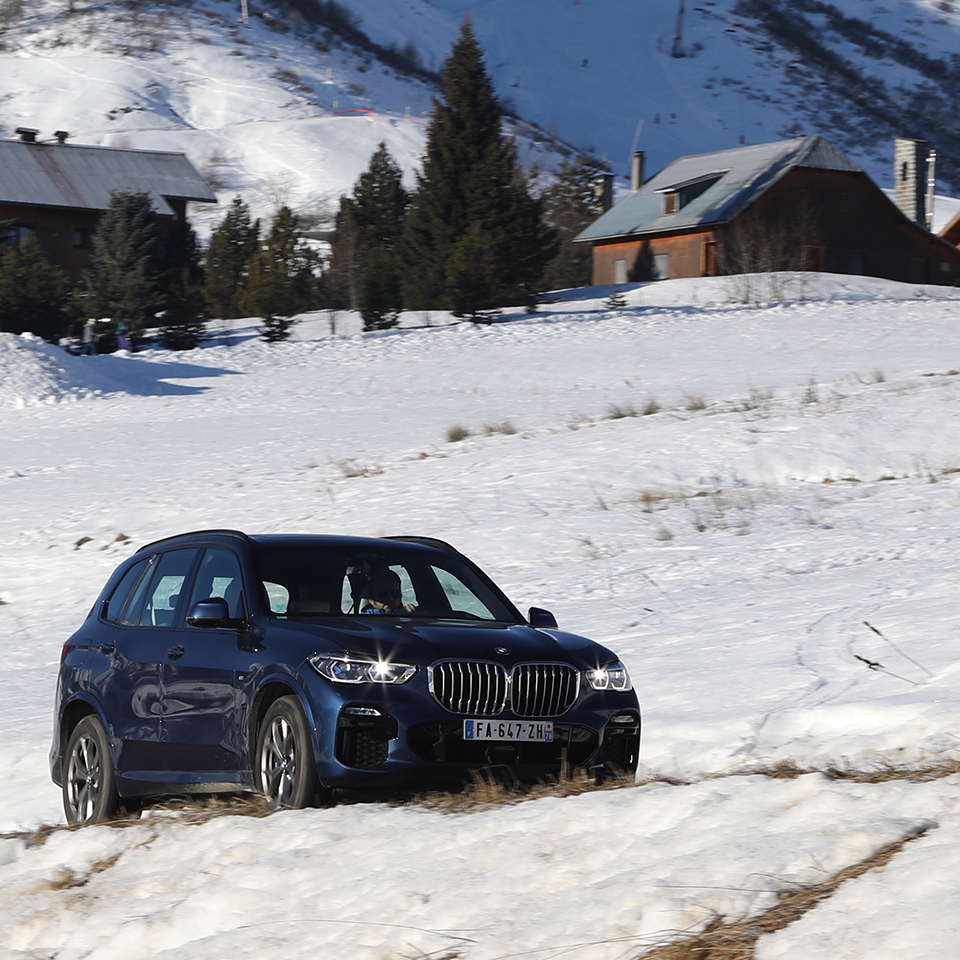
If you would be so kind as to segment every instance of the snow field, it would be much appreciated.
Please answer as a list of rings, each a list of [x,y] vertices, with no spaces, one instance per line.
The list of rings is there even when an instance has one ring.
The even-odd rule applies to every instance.
[[[759,942],[758,957],[949,958],[955,941],[958,889],[949,848],[957,828],[958,776],[931,783],[856,784],[812,774],[788,782],[727,773],[787,760],[803,767],[910,765],[958,755],[956,575],[960,453],[953,294],[864,279],[823,277],[808,286],[808,301],[762,306],[732,306],[722,281],[681,281],[630,287],[624,311],[605,310],[602,290],[565,294],[537,315],[483,328],[407,316],[400,330],[364,335],[346,314],[332,336],[326,314],[307,316],[287,344],[266,345],[243,323],[200,350],[77,358],[30,339],[0,336],[0,544],[0,627],[3,637],[0,767],[8,774],[0,806],[3,832],[61,820],[59,797],[45,770],[59,645],[77,627],[115,563],[142,543],[189,528],[439,535],[476,559],[521,607],[546,605],[564,626],[617,649],[630,669],[644,709],[643,772],[704,781],[545,800],[469,815],[369,804],[189,826],[175,822],[54,834],[42,847],[0,840],[0,955],[108,958],[131,952],[189,959],[252,955],[267,945],[291,957],[395,958],[456,951],[470,960],[523,955],[623,959],[712,917],[761,911],[785,885],[814,882],[898,839],[927,829],[884,867],[849,883],[796,925]],[[610,419],[612,406],[641,408],[651,396],[659,413]],[[458,423],[471,435],[453,444],[445,436]]]

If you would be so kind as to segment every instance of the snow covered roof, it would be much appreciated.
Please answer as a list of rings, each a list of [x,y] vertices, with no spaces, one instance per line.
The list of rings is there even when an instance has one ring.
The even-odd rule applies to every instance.
[[[37,206],[106,210],[112,191],[145,192],[150,195],[155,211],[162,214],[174,213],[166,198],[204,202],[216,202],[215,194],[183,153],[55,143],[25,142],[21,140],[0,140],[0,202]]]
[[[643,233],[674,231],[706,224],[728,222],[794,168],[810,168],[862,173],[862,169],[820,136],[816,135],[682,157],[667,166],[642,186],[587,227],[576,239],[586,241]],[[665,213],[664,194],[682,193],[689,190],[690,200],[681,203],[675,213]]]

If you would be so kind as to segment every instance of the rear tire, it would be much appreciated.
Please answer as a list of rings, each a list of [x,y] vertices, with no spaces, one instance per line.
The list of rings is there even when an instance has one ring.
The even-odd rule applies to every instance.
[[[273,809],[300,809],[314,804],[319,787],[310,733],[304,712],[297,697],[285,696],[274,702],[267,711],[258,732],[255,757],[255,774],[257,787]]]
[[[76,726],[67,741],[62,791],[64,810],[68,822],[72,824],[88,824],[101,822],[111,819],[119,810],[120,800],[117,790],[113,764],[105,731],[98,718],[91,715],[83,718]]]

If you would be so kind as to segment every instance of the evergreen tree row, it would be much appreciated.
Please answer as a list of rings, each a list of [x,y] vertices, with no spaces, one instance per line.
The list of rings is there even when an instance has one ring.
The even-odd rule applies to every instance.
[[[77,291],[69,291],[63,274],[47,261],[32,236],[0,258],[0,331],[29,331],[52,340],[63,334],[67,313],[79,318],[111,318],[114,326],[122,320],[134,345],[149,327],[159,328],[159,340],[172,349],[189,349],[202,341],[207,318],[262,317],[261,336],[271,342],[288,337],[295,314],[322,304],[358,309],[368,331],[396,326],[400,310],[445,310],[475,322],[490,322],[504,305],[534,305],[541,290],[590,283],[590,253],[571,239],[596,216],[597,163],[589,159],[565,160],[553,185],[538,196],[502,128],[502,111],[468,19],[442,68],[442,99],[435,100],[426,138],[426,154],[412,194],[403,187],[401,170],[382,142],[350,195],[341,198],[331,241],[331,258],[322,278],[318,258],[304,240],[297,216],[287,206],[278,210],[264,235],[241,197],[235,197],[203,256],[194,230],[183,220],[160,232],[147,193],[115,193],[95,232],[89,266]]]

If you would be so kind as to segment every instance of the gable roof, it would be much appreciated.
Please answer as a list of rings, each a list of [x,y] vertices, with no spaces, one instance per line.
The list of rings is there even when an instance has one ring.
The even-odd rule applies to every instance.
[[[601,216],[575,238],[578,242],[605,239],[640,233],[652,233],[682,230],[708,224],[728,222],[770,188],[793,168],[810,168],[858,173],[865,172],[820,136],[816,135],[683,157],[667,166],[634,192]],[[661,195],[703,184],[707,187],[673,214],[664,215],[664,201]]]
[[[106,210],[112,191],[145,192],[150,196],[155,212],[170,215],[174,212],[165,198],[204,202],[216,202],[216,196],[184,154],[173,152],[114,148],[110,147],[0,140],[0,202],[36,206]]]

